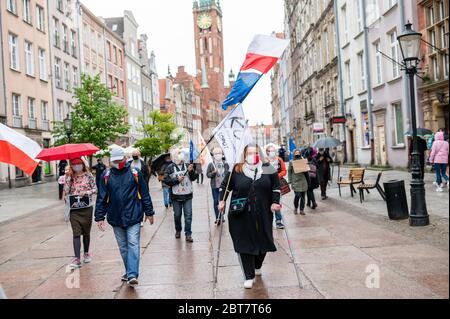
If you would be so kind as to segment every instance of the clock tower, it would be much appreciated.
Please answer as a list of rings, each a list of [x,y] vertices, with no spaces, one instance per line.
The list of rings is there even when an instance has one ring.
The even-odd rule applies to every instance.
[[[212,104],[219,108],[225,97],[224,76],[224,64],[222,24],[222,11],[219,0],[193,0],[193,7],[194,26],[195,44],[196,68],[196,78],[202,86],[202,89],[207,93],[204,100],[208,109],[212,109]],[[210,103],[212,100],[214,103]]]

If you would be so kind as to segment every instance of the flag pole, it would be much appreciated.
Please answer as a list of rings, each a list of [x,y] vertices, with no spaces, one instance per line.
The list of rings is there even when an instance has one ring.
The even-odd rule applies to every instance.
[[[221,221],[220,228],[219,240],[218,247],[216,265],[214,279],[214,283],[217,284],[218,273],[221,244],[223,227],[222,216],[224,215],[223,212],[219,212],[218,222],[219,220]],[[228,190],[231,180],[232,176],[234,172],[234,167],[233,167],[231,172],[229,175],[226,188],[225,189],[224,197],[223,199],[226,203],[227,195],[227,194],[232,192]],[[240,146],[238,150],[239,151],[241,150],[244,139],[244,135],[245,133],[244,131],[240,144]],[[246,129],[248,128],[247,126]]]
[[[191,164],[200,158],[201,155],[207,147],[213,140],[215,136],[220,129],[224,124],[226,122],[224,122],[214,130],[217,132],[213,134],[205,145],[194,160],[190,162],[192,163]],[[230,116],[229,115],[236,110],[241,103],[237,103],[230,113],[226,116]],[[184,174],[186,177],[187,172],[186,170],[186,173]]]

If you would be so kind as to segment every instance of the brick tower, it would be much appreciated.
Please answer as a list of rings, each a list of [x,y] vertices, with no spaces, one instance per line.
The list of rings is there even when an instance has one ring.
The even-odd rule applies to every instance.
[[[222,11],[220,5],[219,0],[193,0],[193,7],[196,65],[196,77],[202,88],[202,97],[204,114],[203,115],[203,128],[213,127],[218,124],[221,116],[220,106],[223,101],[225,96],[224,73],[223,32],[222,27]]]

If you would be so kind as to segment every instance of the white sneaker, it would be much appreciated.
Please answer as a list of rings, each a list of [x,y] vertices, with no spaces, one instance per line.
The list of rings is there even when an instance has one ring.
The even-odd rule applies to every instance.
[[[244,288],[247,289],[252,289],[254,281],[253,280],[253,279],[249,280],[246,280],[244,283]]]
[[[438,187],[438,186],[437,182],[433,182],[433,185],[437,187]]]
[[[144,222],[141,222],[140,225],[140,227],[144,227]]]
[[[438,187],[436,191],[439,192],[444,192],[444,189],[442,187]]]
[[[262,276],[262,269],[255,269],[255,275],[258,276]]]

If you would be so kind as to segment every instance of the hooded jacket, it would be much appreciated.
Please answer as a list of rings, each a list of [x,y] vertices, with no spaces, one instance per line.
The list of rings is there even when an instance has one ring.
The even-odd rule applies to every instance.
[[[444,140],[444,133],[442,132],[438,132],[435,136],[435,140],[433,144],[432,149],[430,156],[430,163],[444,164],[448,164],[449,148],[449,144],[448,142]]]

